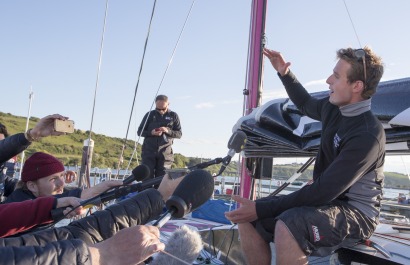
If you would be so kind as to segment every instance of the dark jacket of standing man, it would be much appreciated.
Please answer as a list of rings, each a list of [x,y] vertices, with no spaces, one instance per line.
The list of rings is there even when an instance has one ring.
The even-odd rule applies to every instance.
[[[144,137],[144,140],[142,148],[142,163],[146,165],[150,168],[151,172],[150,178],[158,177],[165,175],[165,169],[170,169],[174,159],[172,147],[174,138],[180,139],[182,135],[181,125],[178,114],[168,109],[169,104],[167,95],[158,95],[155,101],[156,109],[149,112],[145,115],[138,129],[138,135]]]

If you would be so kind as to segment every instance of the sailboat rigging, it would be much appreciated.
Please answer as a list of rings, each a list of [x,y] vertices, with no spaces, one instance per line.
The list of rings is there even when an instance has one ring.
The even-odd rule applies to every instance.
[[[96,102],[97,92],[99,83],[102,60],[102,54],[107,21],[108,7],[108,0],[106,0],[104,18],[103,28],[100,46],[99,59],[97,71],[97,77],[95,87],[94,97],[91,120],[89,135],[87,142],[83,160],[81,172],[79,182],[79,186],[83,186],[83,181],[88,188],[90,185],[90,171],[92,156],[92,147],[89,147],[93,144],[91,139],[93,122]],[[123,161],[124,151],[128,140],[128,136],[134,111],[135,103],[140,81],[149,39],[157,1],[155,0],[153,5],[143,51],[136,85],[134,90],[134,94],[131,107],[125,138],[124,138],[117,164],[117,173],[115,178],[118,178]],[[171,64],[179,43],[196,0],[193,0],[183,25],[169,61],[163,75],[154,97],[158,94]],[[136,152],[140,137],[135,141],[134,149],[131,155],[125,171],[128,172],[129,167]],[[155,101],[152,102],[150,110],[152,110]]]
[[[31,115],[31,111],[32,103],[34,97],[34,93],[32,89],[32,87],[30,87],[29,98],[29,105],[27,115],[26,121],[25,132],[27,132],[29,124],[29,120]],[[25,164],[24,163],[25,155],[25,151],[23,151],[21,155],[21,165]],[[22,170],[20,170],[18,179],[19,178],[20,179],[22,171]],[[21,168],[22,169],[22,165]]]
[[[296,137],[293,135],[295,128],[288,124],[280,124],[281,129],[285,128],[293,134],[285,136],[286,143],[282,146],[283,135],[275,135],[275,131],[271,126],[269,130],[264,129],[263,126],[255,126],[255,122],[252,120],[241,123],[241,129],[248,133],[250,137],[244,152],[246,159],[243,159],[241,175],[240,192],[241,196],[249,198],[254,198],[253,185],[254,180],[251,176],[246,160],[253,157],[298,156],[313,156],[317,149],[317,145],[320,139],[320,133],[318,140],[317,133],[321,131],[319,124],[314,124],[307,129],[302,129],[303,133],[300,137],[308,136],[308,140],[303,140],[303,145],[298,145],[298,142],[293,143],[291,139]],[[263,63],[262,50],[265,44],[265,38],[264,33],[267,4],[267,0],[252,0],[251,24],[250,29],[249,54],[247,74],[247,84],[244,92],[245,96],[245,116],[249,115],[261,105],[262,90],[263,82]],[[297,109],[285,99],[279,99],[271,105],[278,104],[285,107],[275,108],[278,110],[284,110],[279,115],[292,115],[297,114]],[[390,131],[394,139],[391,143],[397,144],[397,135],[401,133],[394,129]],[[383,87],[387,89],[387,93],[391,93],[390,88],[396,84],[387,82]],[[255,168],[261,167],[261,160],[254,160],[251,165]],[[378,248],[378,244],[374,242],[368,245]],[[234,226],[230,226],[227,232],[235,230]],[[269,116],[268,111],[259,115]],[[405,152],[408,150],[397,150],[396,148],[395,152]],[[322,93],[316,93],[315,96],[322,97]],[[281,153],[269,153],[275,151],[276,148]],[[403,108],[401,103],[394,107]],[[406,83],[406,80],[400,80],[401,83]],[[304,122],[304,118],[300,118],[300,122]],[[396,113],[403,111],[396,109]],[[379,250],[385,251],[382,246]],[[225,257],[229,255],[229,250]],[[346,256],[351,256],[350,252]],[[378,98],[374,99],[377,103]],[[293,120],[291,118],[284,120]],[[224,239],[228,233],[225,233]],[[301,124],[302,128],[305,124]]]
[[[268,104],[262,104],[263,86],[263,63],[262,50],[266,44],[265,26],[268,0],[253,0],[251,4],[251,18],[248,43],[248,56],[244,94],[244,103],[243,116],[250,119],[240,122],[240,129],[248,133],[248,142],[240,161],[242,162],[240,170],[240,195],[247,198],[255,198],[257,188],[254,184],[262,184],[262,180],[253,178],[254,172],[258,172],[266,164],[264,158],[297,157],[311,157],[315,155],[320,138],[320,124],[307,120],[287,98],[277,98]],[[410,85],[410,78],[405,78],[382,82],[379,96],[375,97],[374,109],[383,121],[389,136],[389,154],[408,154],[409,138],[407,131],[410,112],[406,102]],[[210,246],[216,248],[220,258],[206,253],[202,254],[217,264],[231,263],[234,259],[240,264],[237,251],[239,242],[236,241],[237,231],[234,225],[223,226],[197,221],[196,225],[202,228],[204,236],[206,229],[209,233],[204,241],[213,239],[209,234],[219,233],[219,237],[215,236],[215,244]],[[390,259],[377,253],[371,248],[361,245],[356,248],[345,250],[348,256],[363,253],[377,256],[378,262],[393,261],[410,261],[408,254],[408,242],[394,237],[396,252],[389,249],[389,253],[394,255]],[[147,47],[156,2],[155,0],[148,31],[145,41],[145,45],[137,80],[127,130],[120,157],[123,157],[132,118],[137,92],[139,85]],[[99,85],[103,43],[108,4],[107,0],[104,21],[103,35],[101,39],[101,43],[92,117],[89,135],[91,141],[97,90]],[[390,245],[393,238],[378,232],[373,240],[384,247]],[[179,43],[178,39],[167,67],[157,90],[158,94]],[[269,118],[274,123],[267,125],[250,117],[258,111],[258,117]],[[127,171],[136,152],[139,139],[135,143],[134,149],[127,167]],[[185,219],[180,222],[194,223],[196,219]],[[298,120],[298,125],[285,122]],[[314,96],[322,97],[324,93],[318,92]],[[117,163],[118,174],[120,170],[120,162]],[[358,35],[354,29],[360,46]],[[90,172],[89,167],[86,172]],[[219,229],[214,229],[217,225]],[[187,77],[186,82],[190,81]]]
[[[126,137],[125,137],[123,146],[121,152],[120,158],[122,157],[125,147],[132,118],[133,111],[139,84],[144,60],[148,42],[151,25],[154,14],[156,4],[156,0],[154,2],[154,3],[148,31],[144,47],[144,50],[141,62],[138,76],[138,80],[135,89],[134,96],[128,124],[127,129]],[[164,80],[167,74],[169,67],[170,67],[178,46],[187,23],[194,6],[196,0],[193,0],[185,20],[178,37],[171,56],[164,72],[161,80],[154,96],[154,100],[159,92],[162,86]],[[133,158],[136,148],[135,148],[130,158],[128,165],[126,169],[127,170]],[[153,99],[149,112],[152,110],[155,103]],[[144,130],[148,119],[146,119],[144,124],[142,128],[142,132]],[[137,138],[136,144],[140,142],[140,137]],[[117,168],[120,169],[120,161]]]

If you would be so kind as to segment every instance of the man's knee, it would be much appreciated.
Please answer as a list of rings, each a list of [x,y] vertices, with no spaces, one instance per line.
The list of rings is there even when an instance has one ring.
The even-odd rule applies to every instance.
[[[275,234],[275,239],[278,238],[288,237],[292,237],[292,236],[288,228],[284,222],[280,220],[277,220],[275,227],[275,231],[274,236]]]
[[[258,242],[266,242],[256,229],[253,224],[249,223],[239,223],[238,226],[239,236],[240,234],[241,239],[245,239],[255,243]]]
[[[254,264],[262,265],[263,264],[270,264],[271,258],[270,248],[268,243],[263,239],[254,226],[250,223],[242,223],[238,224],[239,236],[240,234],[241,247],[244,253],[244,256],[247,261],[247,264],[253,265]]]

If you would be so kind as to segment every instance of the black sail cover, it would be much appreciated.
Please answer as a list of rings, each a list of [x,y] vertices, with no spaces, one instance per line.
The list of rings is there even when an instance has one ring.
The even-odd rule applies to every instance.
[[[244,150],[244,157],[299,157],[314,156],[318,149],[320,143],[321,133],[321,122],[309,118],[303,115],[287,97],[270,101],[252,111],[252,113],[239,119],[233,130],[239,129],[245,132],[247,136],[247,141]],[[386,152],[392,154],[410,154],[410,78],[405,78],[382,82],[381,81],[377,89],[377,93],[372,97],[371,109],[382,123],[385,129],[387,141]],[[330,91],[324,91],[310,94],[318,98],[328,97]]]

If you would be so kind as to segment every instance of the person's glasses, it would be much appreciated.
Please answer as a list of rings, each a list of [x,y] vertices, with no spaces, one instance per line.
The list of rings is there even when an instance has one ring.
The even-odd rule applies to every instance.
[[[162,109],[160,108],[156,108],[157,111],[166,111],[167,109],[168,108],[164,108]]]
[[[364,73],[364,82],[363,80],[364,86],[364,90],[366,90],[367,75],[366,68],[366,63],[365,56],[366,54],[364,50],[362,49],[356,49],[354,52],[355,57],[360,60],[361,59],[363,63]]]

